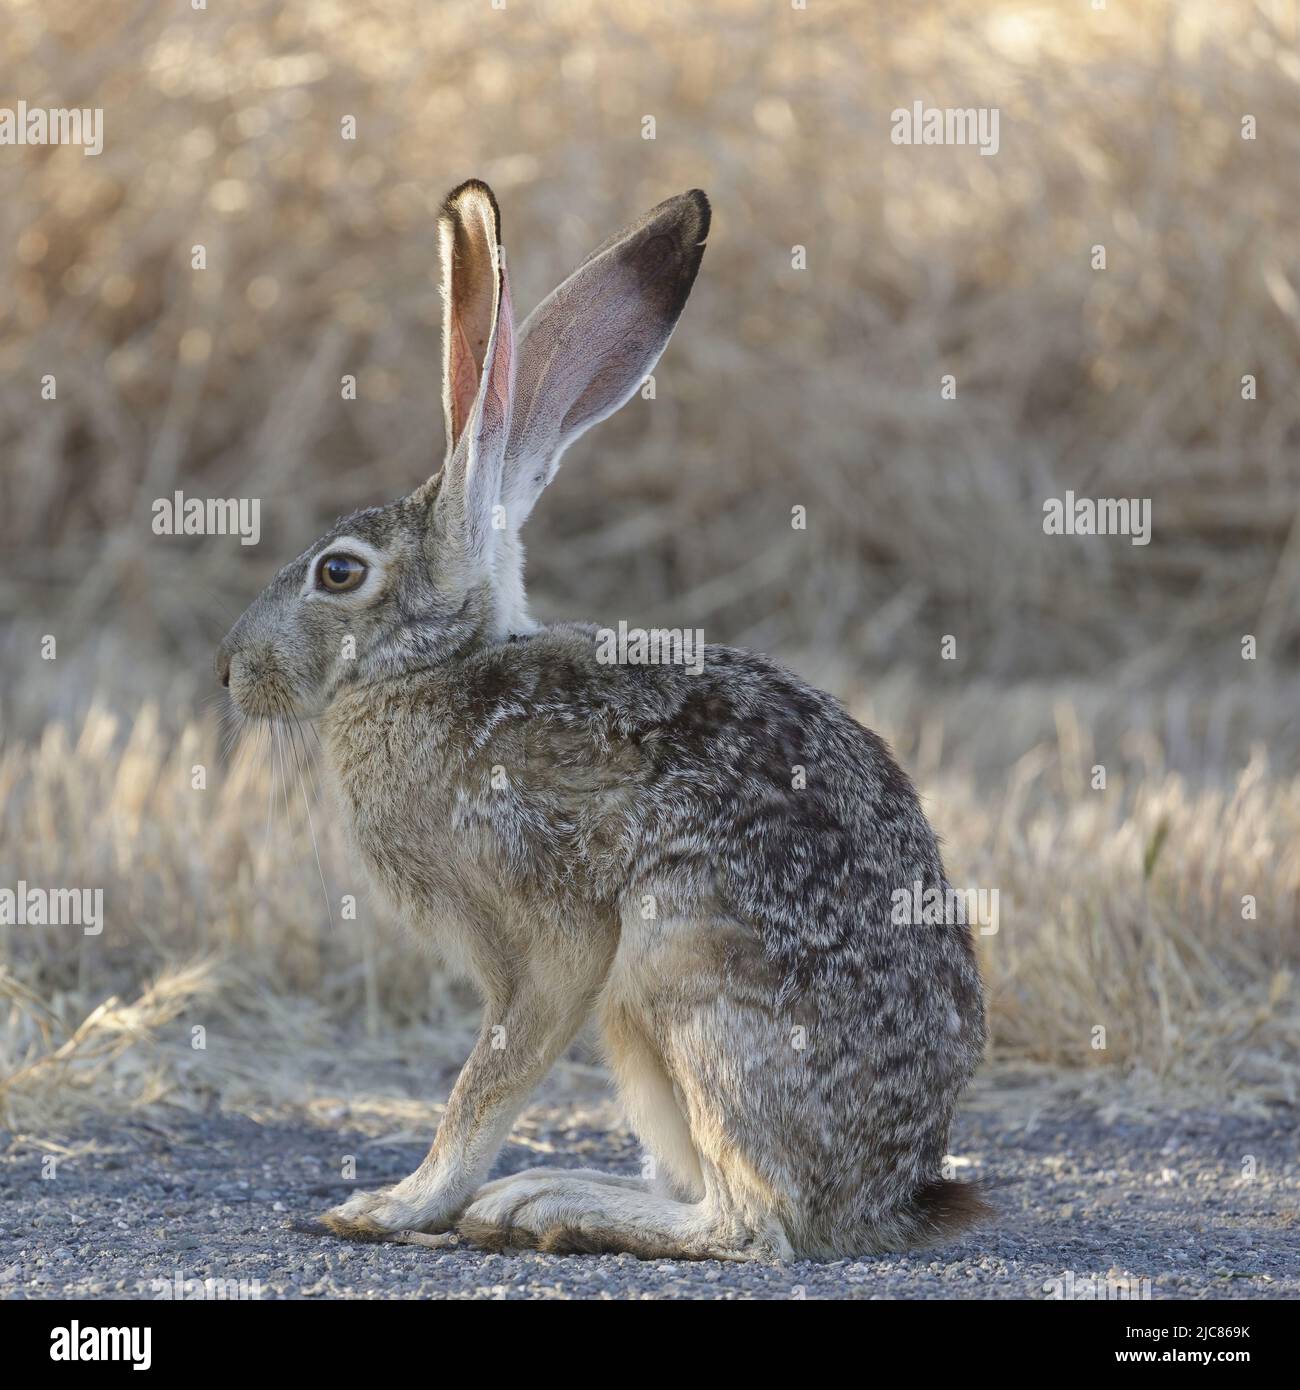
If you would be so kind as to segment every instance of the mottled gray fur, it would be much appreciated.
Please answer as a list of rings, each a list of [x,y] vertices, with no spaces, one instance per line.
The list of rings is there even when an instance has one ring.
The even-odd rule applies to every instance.
[[[955,1102],[984,1045],[983,991],[964,923],[894,924],[894,891],[946,887],[940,854],[912,787],[881,742],[828,697],[760,655],[710,645],[703,669],[602,663],[594,627],[534,624],[524,606],[519,529],[570,440],[628,399],[661,353],[691,290],[708,230],[709,204],[698,191],[667,201],[595,253],[514,333],[495,200],[473,181],[450,194],[442,219],[448,457],[443,469],[408,498],[348,517],[280,573],[224,640],[217,663],[237,705],[249,717],[317,719],[341,811],[361,861],[406,923],[479,986],[484,1024],[426,1160],[394,1189],[355,1196],[322,1218],[334,1233],[365,1239],[455,1227],[478,1243],[665,1257],[778,1258],[853,1256],[940,1238],[983,1213],[977,1189],[940,1173]],[[493,1157],[530,1092],[588,1019],[595,1018],[627,1111],[650,1158],[645,1179],[540,1168],[484,1185]],[[365,569],[355,590],[327,592],[322,558],[344,553]]]

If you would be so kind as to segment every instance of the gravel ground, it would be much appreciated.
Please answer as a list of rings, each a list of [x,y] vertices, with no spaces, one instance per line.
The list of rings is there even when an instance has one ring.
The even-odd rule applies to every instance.
[[[1267,1120],[1201,1111],[1108,1123],[1089,1108],[1036,1105],[986,1089],[956,1125],[952,1152],[997,1183],[998,1220],[939,1250],[826,1264],[803,1262],[780,1268],[709,1262],[641,1262],[630,1257],[564,1257],[347,1243],[288,1230],[290,1218],[314,1215],[358,1186],[382,1185],[408,1173],[425,1150],[412,1134],[340,1111],[330,1118],[273,1113],[258,1120],[218,1113],[200,1117],[168,1111],[88,1126],[48,1179],[48,1157],[29,1142],[0,1133],[0,1296],[8,1298],[159,1297],[155,1280],[259,1281],[261,1298],[734,1299],[1045,1298],[1044,1282],[1073,1274],[1072,1296],[1089,1296],[1085,1279],[1121,1275],[1148,1281],[1153,1298],[1300,1298],[1300,1167],[1294,1111],[1278,1110]],[[548,1104],[534,1107],[497,1164],[498,1174],[549,1162],[636,1171],[638,1154],[631,1135],[598,1127],[611,1118],[607,1105]],[[336,1178],[346,1154],[357,1156],[356,1184]]]

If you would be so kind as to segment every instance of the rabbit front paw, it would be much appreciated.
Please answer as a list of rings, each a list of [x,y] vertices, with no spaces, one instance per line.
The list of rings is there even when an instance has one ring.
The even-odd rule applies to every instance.
[[[412,1203],[399,1195],[395,1187],[372,1192],[360,1192],[322,1215],[321,1222],[333,1234],[349,1239],[361,1241],[382,1241],[402,1231],[438,1232],[449,1230],[454,1222],[454,1213],[431,1212],[426,1205]]]

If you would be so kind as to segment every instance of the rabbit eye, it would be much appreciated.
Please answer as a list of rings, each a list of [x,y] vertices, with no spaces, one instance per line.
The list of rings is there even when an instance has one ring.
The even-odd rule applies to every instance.
[[[317,576],[320,584],[326,591],[338,593],[350,591],[358,587],[366,576],[367,567],[364,563],[352,556],[343,554],[329,554],[322,558],[317,567]]]

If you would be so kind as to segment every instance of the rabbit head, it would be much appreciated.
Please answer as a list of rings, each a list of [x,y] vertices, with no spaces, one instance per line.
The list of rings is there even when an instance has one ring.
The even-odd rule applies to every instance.
[[[570,443],[629,399],[658,359],[678,320],[698,271],[711,215],[706,197],[697,189],[666,201],[592,253],[516,330],[495,199],[487,185],[472,179],[449,194],[438,222],[443,301],[443,398],[447,450],[442,468],[406,498],[345,517],[277,575],[232,628],[217,653],[217,672],[242,714],[256,717],[317,716],[342,689],[433,665],[479,645],[533,630],[524,599],[520,529]]]

